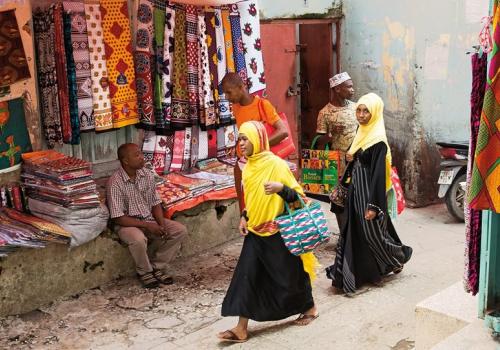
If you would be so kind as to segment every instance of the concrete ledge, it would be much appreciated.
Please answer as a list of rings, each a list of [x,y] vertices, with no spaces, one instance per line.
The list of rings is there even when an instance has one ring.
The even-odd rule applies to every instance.
[[[473,297],[464,291],[462,283],[459,282],[417,304],[415,311],[416,315],[416,349],[421,350],[425,350],[430,349],[441,341],[465,327],[469,324],[477,320],[477,297]]]
[[[84,245],[71,250],[66,246],[52,244],[42,249],[21,249],[0,261],[0,316],[19,314],[31,311],[48,303],[59,297],[75,294],[87,289],[95,288],[120,276],[127,276],[135,273],[134,265],[127,248],[121,245],[116,235],[107,230],[94,240]],[[188,211],[180,213],[174,218],[188,227],[189,235],[182,246],[180,256],[185,257],[196,254],[238,237],[237,229],[239,222],[238,205],[235,200],[206,202]]]
[[[500,348],[500,342],[494,340],[489,329],[485,326],[484,321],[478,319],[473,322],[436,345],[431,350],[468,350],[472,349],[477,350],[491,350]]]

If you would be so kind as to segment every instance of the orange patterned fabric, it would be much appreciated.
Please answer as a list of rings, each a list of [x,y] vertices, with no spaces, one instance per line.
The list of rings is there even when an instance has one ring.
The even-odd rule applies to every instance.
[[[109,86],[113,117],[113,127],[118,128],[138,123],[137,99],[131,35],[129,15],[128,11],[127,0],[101,0],[101,12],[105,46],[105,51],[109,80]]]

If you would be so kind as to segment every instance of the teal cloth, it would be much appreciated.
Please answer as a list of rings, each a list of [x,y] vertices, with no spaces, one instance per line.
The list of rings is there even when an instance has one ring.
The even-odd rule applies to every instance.
[[[69,91],[69,103],[71,126],[72,131],[71,144],[80,144],[80,122],[78,110],[78,102],[77,85],[76,68],[73,56],[73,52],[71,36],[71,18],[69,13],[63,13],[64,27],[64,39],[67,68],[67,75]]]

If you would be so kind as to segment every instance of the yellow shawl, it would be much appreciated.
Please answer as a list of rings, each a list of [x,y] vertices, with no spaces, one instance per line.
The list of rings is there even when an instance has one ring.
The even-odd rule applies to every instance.
[[[245,202],[248,218],[248,230],[253,233],[260,236],[270,236],[278,232],[278,227],[274,220],[278,216],[284,212],[284,200],[277,194],[265,195],[264,184],[269,181],[280,182],[294,190],[301,196],[304,196],[304,192],[296,180],[285,161],[270,152],[268,137],[265,128],[262,123],[254,121],[250,121],[242,124],[239,130],[239,135],[245,135],[253,145],[253,154],[247,158],[247,163],[243,169],[242,178]],[[319,265],[312,252],[301,255],[305,271],[309,274],[311,281],[315,279],[315,268]]]
[[[381,98],[372,92],[361,97],[357,103],[357,107],[361,105],[365,105],[371,113],[371,119],[367,125],[360,125],[353,142],[348,152],[349,154],[354,155],[359,150],[365,150],[374,145],[380,142],[384,142],[387,146],[386,165],[386,191],[390,191],[392,184],[390,175],[392,160],[391,151],[387,139],[383,115],[384,104]]]

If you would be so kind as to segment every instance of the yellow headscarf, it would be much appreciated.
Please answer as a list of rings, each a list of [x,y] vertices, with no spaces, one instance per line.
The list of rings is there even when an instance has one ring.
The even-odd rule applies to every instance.
[[[264,184],[269,181],[278,182],[282,183],[297,192],[300,196],[304,196],[304,192],[296,180],[285,161],[269,151],[269,146],[268,137],[265,128],[262,123],[254,121],[250,121],[242,124],[239,129],[239,134],[247,137],[253,146],[253,154],[247,158],[247,162],[243,169],[242,177],[244,192],[245,203],[248,217],[248,228],[250,232],[260,236],[270,236],[278,232],[278,227],[274,220],[278,216],[284,212],[284,200],[277,194],[265,195]],[[308,273],[312,282],[316,278],[315,269],[319,264],[313,253],[309,252],[301,255],[304,271]]]
[[[390,191],[392,184],[390,175],[391,173],[392,157],[390,148],[387,139],[383,115],[384,104],[381,98],[374,93],[370,93],[361,97],[357,103],[357,107],[364,104],[371,113],[371,119],[367,125],[360,125],[353,142],[348,152],[349,154],[354,155],[359,150],[365,150],[374,145],[380,142],[384,142],[387,146],[386,163],[386,191]]]

